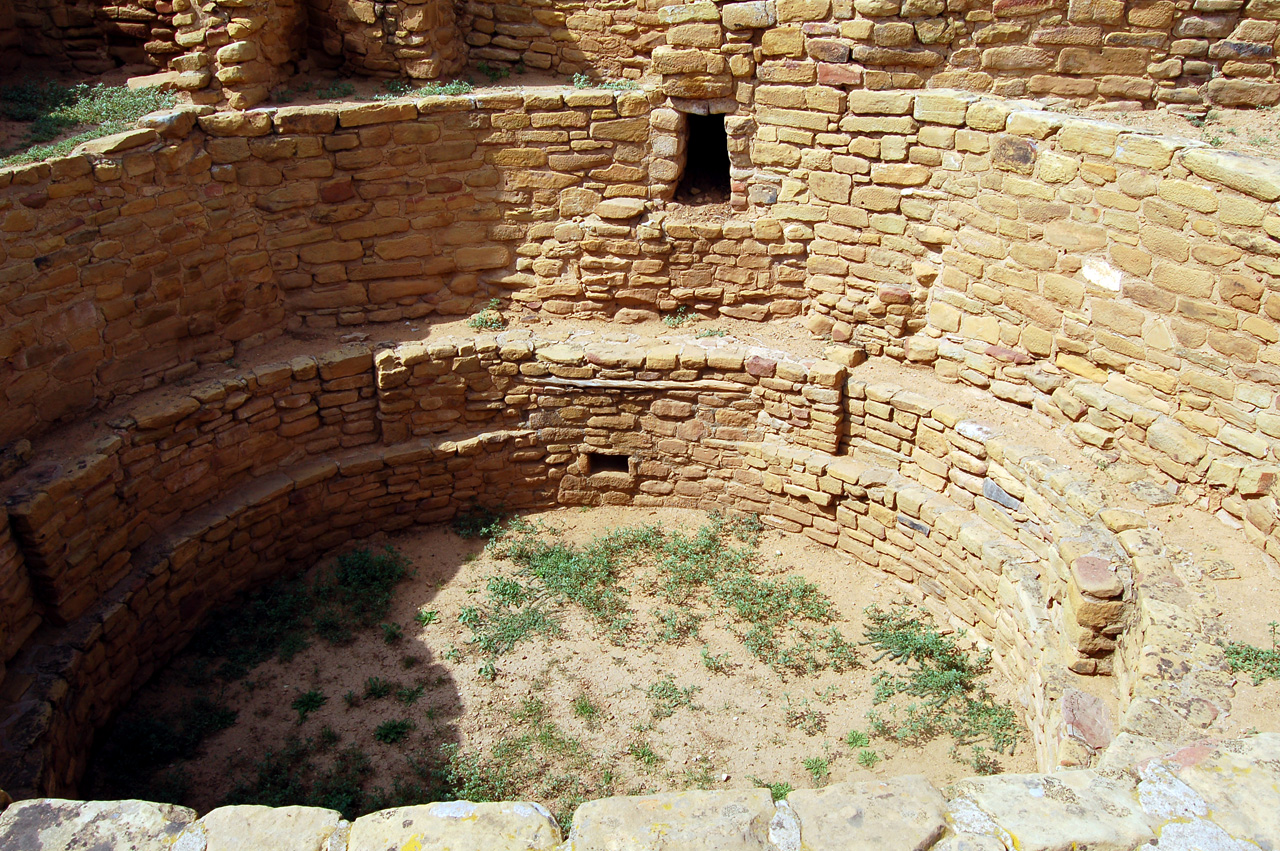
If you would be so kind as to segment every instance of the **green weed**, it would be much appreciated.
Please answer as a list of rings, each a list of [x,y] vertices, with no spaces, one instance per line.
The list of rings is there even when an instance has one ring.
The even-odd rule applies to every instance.
[[[380,699],[389,695],[395,690],[396,684],[376,676],[367,678],[365,688],[364,697],[375,699]]]
[[[1234,673],[1244,672],[1250,674],[1254,685],[1258,685],[1268,679],[1280,679],[1280,647],[1277,642],[1277,633],[1280,628],[1280,622],[1272,621],[1268,623],[1272,647],[1268,650],[1244,643],[1227,641],[1221,643],[1224,653]]]
[[[795,789],[790,783],[782,782],[768,783],[753,775],[748,777],[748,780],[758,786],[769,790],[772,798],[775,803],[786,798]]]
[[[696,320],[697,316],[688,312],[686,306],[679,306],[675,312],[662,318],[663,324],[670,328],[678,328],[690,321]]]
[[[439,616],[438,610],[419,610],[415,615],[414,620],[420,626],[424,627],[437,623]]]
[[[870,737],[864,732],[855,729],[849,731],[845,740],[847,745],[853,749],[858,749],[867,747],[870,743]]]
[[[701,650],[700,657],[703,664],[706,669],[714,673],[724,673],[730,670],[731,666],[728,653],[721,654],[717,656],[710,653],[708,648],[704,646]]]
[[[630,80],[613,80],[593,81],[587,73],[579,72],[573,76],[572,83],[576,89],[601,88],[618,91],[636,90],[640,88],[638,83]]]
[[[488,330],[495,331],[504,329],[508,323],[500,311],[501,303],[499,299],[493,297],[484,308],[467,320],[468,327],[478,330]]]
[[[387,744],[395,744],[402,741],[417,727],[410,719],[396,719],[384,722],[377,727],[374,733],[374,737],[377,741]]]
[[[390,644],[400,640],[403,636],[403,627],[398,623],[393,622],[389,623],[384,623],[380,625],[383,635],[384,642]]]
[[[693,696],[702,689],[698,686],[678,687],[673,679],[669,676],[656,683],[651,684],[646,691],[646,695],[654,702],[651,711],[653,718],[660,719],[672,716],[678,709],[687,707],[692,708]]]
[[[873,605],[867,609],[866,642],[880,652],[873,663],[888,657],[900,665],[905,674],[882,671],[875,676],[873,703],[888,704],[900,695],[919,698],[904,705],[893,704],[888,707],[893,723],[873,711],[867,716],[872,734],[918,745],[945,733],[962,745],[984,744],[997,753],[1012,753],[1021,736],[1015,713],[1010,705],[998,703],[981,682],[990,669],[990,651],[973,656],[960,649],[952,638],[938,631],[930,617],[902,606],[886,612]]]
[[[713,338],[721,338],[727,336],[728,331],[721,329],[701,329],[695,333],[695,339]]]
[[[294,700],[291,706],[298,714],[298,725],[303,724],[308,715],[322,707],[327,702],[327,698],[321,691],[313,689],[302,694]]]
[[[281,748],[271,748],[255,766],[253,779],[237,786],[222,803],[228,805],[249,803],[277,807],[296,805],[320,807],[337,810],[347,819],[353,819],[369,811],[368,798],[362,787],[372,769],[369,757],[354,744],[342,750],[322,769],[312,761],[318,748],[309,740],[300,740],[294,737],[287,740]]]
[[[590,723],[598,721],[601,713],[600,708],[593,703],[588,695],[584,692],[575,697],[572,703],[572,710],[574,715],[585,720]]]
[[[660,757],[648,742],[633,742],[628,749],[629,754],[645,767],[652,769],[661,761]]]
[[[803,759],[803,766],[810,775],[816,787],[825,785],[829,777],[830,771],[829,760],[824,757],[811,757]]]
[[[825,715],[810,704],[807,698],[803,698],[798,705],[793,705],[789,695],[784,695],[784,722],[787,727],[800,730],[809,736],[814,736],[826,729],[826,720]]]
[[[865,749],[858,752],[857,761],[860,766],[870,769],[875,767],[881,759],[880,755],[874,751],[869,749]]]
[[[417,702],[423,695],[425,691],[425,685],[419,684],[412,687],[401,687],[396,690],[396,700],[405,705],[411,705]]]
[[[77,144],[128,129],[139,118],[148,113],[173,106],[178,101],[174,93],[150,89],[131,90],[126,86],[87,85],[83,84],[64,85],[55,81],[29,82],[0,87],[0,118],[27,124],[26,133],[16,149],[0,160],[0,166],[34,162],[69,153]],[[84,128],[69,138],[55,142],[60,135],[77,128]]]
[[[701,617],[695,613],[679,609],[670,608],[657,611],[657,622],[654,629],[656,640],[661,643],[680,645],[690,638],[697,636]]]
[[[451,528],[455,534],[464,539],[487,538],[494,536],[501,531],[504,517],[500,512],[495,512],[479,506],[474,506],[470,511],[456,515],[451,524]]]

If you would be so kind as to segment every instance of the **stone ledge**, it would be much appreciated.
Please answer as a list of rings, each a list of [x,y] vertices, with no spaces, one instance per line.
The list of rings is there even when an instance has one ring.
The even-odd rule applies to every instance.
[[[190,809],[133,801],[94,803],[38,798],[12,805],[0,815],[0,846],[65,851],[83,848],[126,847],[140,851],[218,851],[251,847],[259,851],[381,851],[392,848],[434,851],[653,851],[700,848],[709,851],[928,851],[1058,851],[1064,848],[1127,851],[1152,844],[1174,850],[1276,848],[1280,836],[1280,734],[1264,734],[1161,754],[1118,770],[1081,770],[968,779],[939,790],[922,777],[909,776],[796,791],[775,805],[766,789],[697,791],[595,800],[579,805],[567,840],[546,810],[535,803],[439,803],[376,812],[348,824],[336,812],[312,808],[224,807],[197,819]]]

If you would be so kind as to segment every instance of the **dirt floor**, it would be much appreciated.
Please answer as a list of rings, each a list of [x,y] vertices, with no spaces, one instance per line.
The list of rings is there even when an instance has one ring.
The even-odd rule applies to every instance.
[[[182,802],[203,811],[218,805],[269,749],[279,749],[288,736],[320,737],[325,727],[337,733],[340,748],[354,743],[370,755],[375,768],[366,785],[390,789],[408,759],[453,742],[466,754],[487,760],[518,736],[531,736],[516,748],[546,762],[546,773],[507,790],[562,810],[576,798],[688,788],[740,788],[779,782],[799,788],[825,782],[922,773],[941,784],[975,772],[949,755],[954,743],[946,734],[918,748],[873,735],[868,745],[849,747],[850,730],[867,731],[874,676],[892,663],[870,664],[869,648],[856,649],[863,665],[851,671],[782,672],[756,659],[737,636],[727,615],[693,605],[684,609],[704,616],[693,635],[660,641],[657,612],[666,606],[643,568],[635,574],[629,604],[636,617],[623,647],[611,642],[599,622],[572,605],[559,611],[563,635],[524,640],[485,669],[485,657],[467,642],[473,632],[458,620],[467,607],[481,605],[491,576],[513,576],[512,562],[494,560],[477,541],[437,526],[382,538],[410,559],[416,574],[398,588],[389,618],[404,627],[404,637],[388,644],[379,629],[337,648],[318,639],[287,663],[272,660],[225,687],[220,700],[239,711],[237,724],[207,739],[198,756],[182,766],[191,792]],[[860,642],[866,606],[892,607],[895,595],[883,577],[853,566],[842,554],[801,537],[765,531],[759,539],[759,573],[772,579],[803,576],[828,596],[838,614],[831,623],[851,642]],[[649,524],[692,532],[708,521],[705,513],[676,509],[559,509],[527,517],[563,531],[562,539],[579,545],[617,528]],[[170,715],[211,686],[191,683],[191,658],[180,658],[139,695],[129,713]],[[424,690],[411,704],[390,696],[347,706],[343,694],[364,695],[370,676]],[[383,745],[372,737],[380,723],[404,719],[415,725],[404,742]],[[1033,751],[1025,738],[1014,755],[999,758],[1005,771],[1035,771]],[[301,693],[320,691],[328,700],[301,723],[292,705]],[[1009,703],[1014,689],[987,676],[995,699]],[[664,711],[653,690],[666,680],[675,686]],[[829,776],[806,769],[805,760],[826,760]],[[875,752],[875,765],[858,764],[863,750]],[[418,612],[435,612],[427,626],[414,622]],[[708,670],[707,654],[720,670]]]

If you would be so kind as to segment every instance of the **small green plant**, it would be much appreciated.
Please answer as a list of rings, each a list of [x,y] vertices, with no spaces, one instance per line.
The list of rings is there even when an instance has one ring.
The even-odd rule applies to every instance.
[[[301,725],[311,713],[321,708],[327,702],[327,698],[321,691],[312,689],[302,694],[294,700],[291,706],[298,714],[297,724]]]
[[[405,686],[399,687],[396,691],[396,700],[405,705],[411,705],[417,702],[423,695],[425,691],[425,686],[420,683],[412,687]]]
[[[478,330],[488,330],[495,331],[504,329],[507,323],[500,311],[501,301],[493,297],[484,308],[472,316],[467,322],[468,327]]]
[[[462,80],[456,80],[446,83],[433,82],[418,88],[417,94],[424,96],[454,96],[471,93],[475,88],[470,82]]]
[[[787,727],[800,730],[809,736],[814,736],[826,729],[826,720],[825,715],[810,704],[807,698],[802,698],[799,705],[792,705],[790,695],[784,695],[785,708],[784,713],[784,722]]]
[[[874,768],[881,759],[880,755],[873,750],[867,749],[863,749],[858,753],[857,760],[858,764],[863,767],[869,769]]]
[[[661,760],[661,759],[648,742],[633,742],[628,749],[629,754],[644,766],[651,769],[655,767]]]
[[[385,744],[395,744],[402,741],[417,727],[410,719],[398,719],[384,722],[377,727],[374,734],[376,740]]]
[[[343,699],[345,704],[349,709],[359,706],[361,702],[361,698],[353,690],[349,690],[344,694]]]
[[[866,733],[852,728],[848,733],[845,740],[847,745],[852,749],[858,749],[867,747],[870,743],[870,738]]]
[[[1214,135],[1208,139],[1208,144],[1213,147],[1217,148],[1223,146],[1224,140],[1219,136]]]
[[[722,329],[701,329],[695,333],[695,339],[716,338],[721,338],[727,336],[728,332]]]
[[[1280,621],[1272,621],[1268,624],[1272,646],[1269,650],[1243,643],[1227,641],[1221,643],[1225,656],[1233,671],[1248,673],[1251,677],[1255,686],[1269,679],[1280,679],[1280,649],[1277,634],[1280,629]]]
[[[646,695],[654,702],[651,712],[654,719],[659,719],[670,717],[680,708],[693,706],[692,700],[694,695],[702,689],[698,686],[689,686],[682,688],[676,685],[673,679],[669,675],[656,683],[651,684],[646,691]]]
[[[671,608],[667,608],[657,612],[657,622],[655,626],[655,638],[658,642],[678,645],[692,637],[696,637],[701,620],[700,616],[692,612]]]
[[[318,737],[319,747],[322,750],[327,750],[333,747],[341,738],[340,734],[330,726],[326,725],[321,730]]]
[[[682,305],[678,307],[674,313],[664,316],[662,320],[663,324],[670,328],[679,328],[688,322],[697,319],[696,315],[688,312],[686,307]]]
[[[630,80],[612,80],[594,81],[584,72],[579,72],[572,77],[572,85],[577,89],[600,88],[617,91],[639,90],[639,84]]]
[[[511,72],[511,68],[490,65],[486,62],[482,61],[476,64],[477,70],[488,78],[491,83],[496,83],[500,80],[509,77]]]
[[[368,698],[376,699],[380,699],[387,696],[393,692],[396,687],[394,683],[383,679],[380,677],[375,676],[367,678],[364,696]]]
[[[390,644],[400,640],[403,636],[403,628],[399,623],[393,622],[388,623],[383,623],[380,625],[383,635],[384,642]]]
[[[392,98],[404,96],[415,92],[416,88],[411,81],[403,79],[388,79],[383,82],[382,86],[386,97]]]
[[[478,669],[478,674],[480,678],[488,682],[495,682],[498,673],[495,662],[491,657],[484,661]]]
[[[826,783],[830,773],[830,769],[829,760],[824,757],[811,757],[803,759],[803,767],[810,774],[815,786],[822,786]]]
[[[462,661],[463,655],[461,649],[455,646],[451,646],[442,656],[447,660],[456,664]]]
[[[401,658],[401,667],[406,670],[416,667],[421,661],[420,657],[413,655],[407,655]]]
[[[731,669],[728,652],[718,655],[714,655],[710,653],[708,648],[704,646],[701,650],[700,657],[703,664],[706,669],[714,673],[724,673]]]
[[[415,622],[420,626],[424,627],[429,626],[437,622],[439,617],[439,610],[430,610],[420,609],[414,616]]]
[[[572,710],[574,715],[589,722],[594,722],[598,720],[601,713],[600,708],[593,703],[587,694],[584,691],[574,698],[572,705]]]
[[[333,100],[351,96],[355,93],[355,88],[353,84],[349,82],[340,80],[335,80],[327,85],[319,87],[315,89],[315,94],[318,99],[325,100]]]
[[[758,786],[769,790],[774,804],[784,799],[795,789],[790,783],[782,782],[768,783],[753,775],[748,777],[748,780]]]

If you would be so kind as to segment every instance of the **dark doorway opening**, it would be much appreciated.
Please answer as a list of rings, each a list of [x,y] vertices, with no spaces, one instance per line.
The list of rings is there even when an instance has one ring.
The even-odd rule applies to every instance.
[[[588,475],[604,472],[610,472],[629,473],[629,458],[624,455],[616,455],[594,452],[587,452],[587,469]]]
[[[700,115],[689,113],[687,117],[687,154],[685,167],[675,193],[675,201],[687,204],[707,204],[724,203],[730,201],[730,168],[723,114]]]

